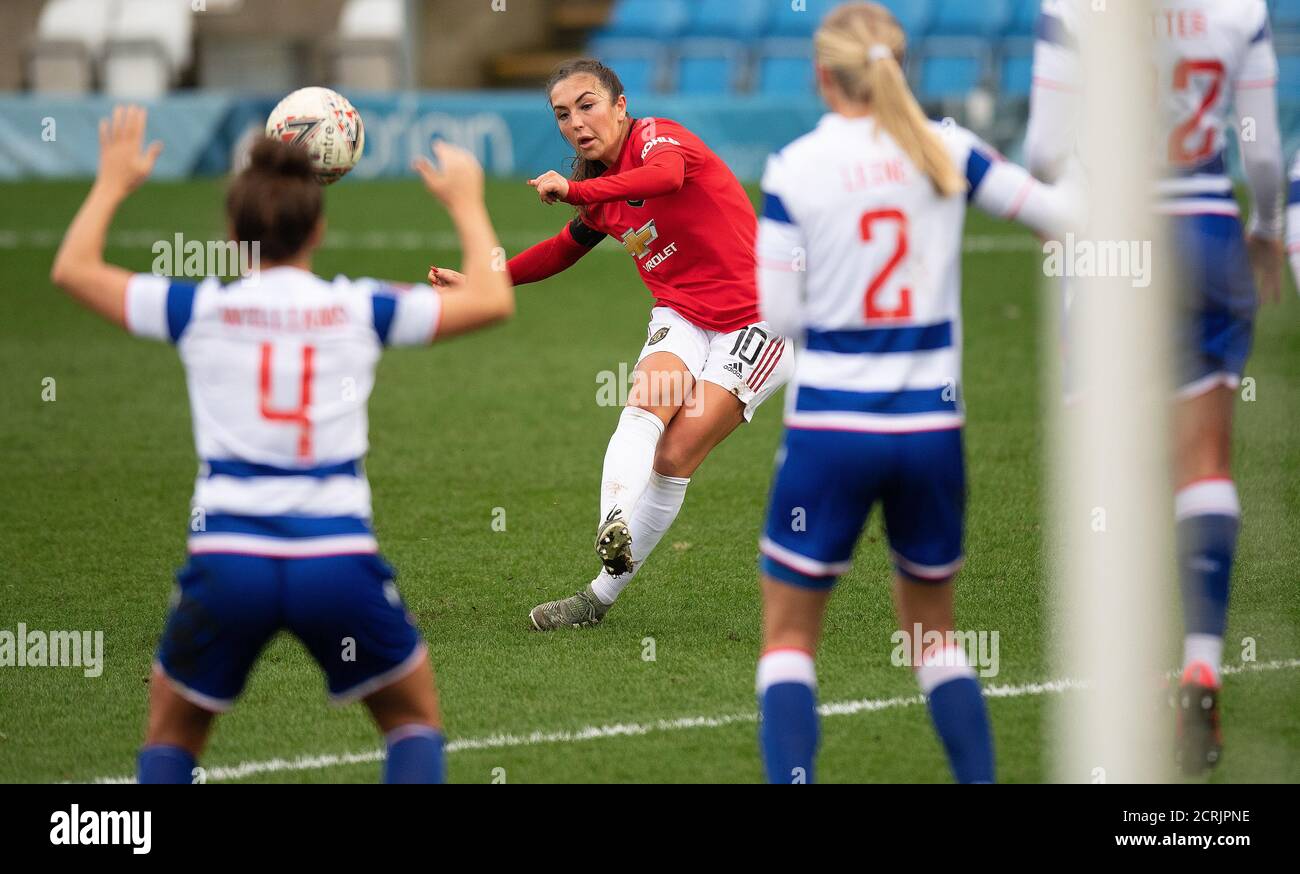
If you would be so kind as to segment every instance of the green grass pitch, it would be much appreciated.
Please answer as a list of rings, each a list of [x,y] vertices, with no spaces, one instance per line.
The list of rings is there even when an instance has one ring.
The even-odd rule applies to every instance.
[[[756,543],[780,430],[779,397],[723,445],[694,477],[683,512],[646,568],[600,628],[544,635],[527,630],[527,610],[536,602],[576,591],[596,570],[591,548],[601,458],[619,411],[596,403],[599,374],[633,364],[651,302],[623,252],[608,241],[561,277],[521,289],[517,319],[480,335],[386,355],[371,404],[371,475],[379,540],[432,652],[450,741],[449,778],[456,782],[757,781],[761,776],[753,718],[753,675],[759,643]],[[182,370],[171,347],[128,338],[55,292],[46,278],[56,243],[87,186],[72,182],[0,184],[0,418],[0,628],[104,630],[104,675],[86,679],[78,668],[0,668],[0,782],[79,780],[131,775],[146,715],[146,680],[183,546],[195,462]],[[964,258],[966,441],[970,490],[966,568],[958,582],[958,626],[1000,632],[1001,673],[988,682],[1013,686],[1051,679],[1042,514],[1039,257],[1022,230],[971,215],[967,237],[1000,238]],[[1245,510],[1225,660],[1237,661],[1242,638],[1254,639],[1258,662],[1300,658],[1300,434],[1299,300],[1289,286],[1282,305],[1263,311],[1248,374],[1256,380],[1257,400],[1238,405],[1236,470]],[[320,675],[300,645],[282,636],[266,650],[236,711],[220,719],[203,764],[211,768],[315,755],[372,753],[364,762],[304,764],[250,775],[255,780],[374,781],[378,741],[362,707],[329,708]],[[316,260],[317,271],[420,281],[430,261],[455,266],[458,252],[420,248],[425,238],[445,246],[450,222],[414,182],[349,182],[327,193],[331,238]],[[892,610],[879,519],[873,518],[852,571],[833,600],[819,666],[821,702],[914,698],[911,671],[889,665]],[[949,781],[948,770],[923,706],[911,703],[824,718],[820,777],[827,781]],[[1214,781],[1300,781],[1300,672],[1288,669],[1230,675],[1223,704],[1228,749]],[[153,239],[220,237],[221,185],[202,182],[149,185],[126,204],[115,223],[109,258],[148,271]],[[1048,778],[1051,694],[991,699],[1000,780],[1027,783]],[[567,207],[543,207],[520,181],[490,182],[490,208],[510,252],[567,221]],[[597,739],[564,736],[590,726],[624,726]],[[54,378],[58,400],[42,401],[45,378]],[[505,511],[506,531],[492,529],[495,508]]]

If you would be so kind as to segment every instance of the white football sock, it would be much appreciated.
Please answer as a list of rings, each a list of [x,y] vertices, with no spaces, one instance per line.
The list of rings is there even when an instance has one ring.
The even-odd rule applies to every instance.
[[[1215,635],[1200,633],[1186,634],[1184,645],[1184,669],[1193,662],[1199,661],[1208,665],[1212,671],[1216,682],[1220,681],[1220,670],[1223,648],[1223,638]]]
[[[969,665],[964,652],[960,646],[950,645],[927,652],[922,658],[922,664],[916,667],[916,679],[924,695],[928,696],[939,686],[952,680],[964,677],[976,677],[975,672]]]
[[[689,478],[670,477],[652,471],[647,487],[629,517],[629,529],[632,541],[631,546],[634,564],[630,572],[615,577],[603,569],[592,582],[592,588],[599,600],[606,605],[613,603],[657,545],[677,516],[682,506]]]
[[[616,430],[610,439],[604,460],[601,485],[599,524],[603,522],[615,506],[621,508],[626,519],[630,515],[650,478],[657,445],[665,427],[661,419],[651,412],[635,407],[628,406],[623,409]]]

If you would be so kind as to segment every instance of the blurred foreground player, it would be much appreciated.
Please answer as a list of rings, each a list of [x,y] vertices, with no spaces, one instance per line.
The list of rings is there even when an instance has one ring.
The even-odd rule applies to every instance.
[[[927,122],[903,76],[904,33],[889,11],[874,2],[837,6],[815,34],[818,87],[830,111],[812,131],[769,158],[762,184],[764,198],[757,245],[760,312],[776,330],[800,342],[786,407],[786,429],[762,539],[763,651],[757,670],[761,749],[771,783],[812,782],[819,731],[814,660],[826,607],[837,578],[849,570],[856,543],[873,507],[880,503],[895,570],[893,585],[899,624],[910,636],[919,625],[924,645],[915,674],[958,783],[994,781],[993,739],[979,685],[954,632],[953,582],[963,561],[965,478],[962,440],[960,264],[967,203],[1052,236],[1066,228],[1072,212],[1067,192],[1040,184],[959,125]]]
[[[1152,4],[1153,74],[1157,88],[1155,153],[1149,156],[1160,173],[1154,203],[1157,214],[1167,217],[1178,273],[1175,295],[1174,506],[1185,637],[1176,726],[1176,756],[1184,773],[1198,775],[1217,764],[1223,749],[1219,719],[1220,671],[1241,508],[1231,470],[1233,405],[1251,346],[1259,293],[1267,303],[1279,300],[1283,257],[1283,161],[1277,111],[1277,62],[1264,0],[1163,0]],[[1039,20],[1030,115],[1025,147],[1028,166],[1038,177],[1050,180],[1075,147],[1079,89],[1086,86],[1077,46],[1082,5],[1060,0],[1044,0]],[[1244,230],[1225,158],[1227,127],[1240,125],[1239,152],[1254,211]],[[1134,161],[1149,157],[1135,145]]]
[[[134,334],[177,344],[186,373],[200,468],[193,500],[187,564],[177,575],[179,589],[154,662],[147,736],[137,762],[140,783],[189,783],[216,714],[231,708],[262,648],[283,628],[298,636],[325,672],[332,701],[364,700],[387,742],[385,782],[442,782],[443,742],[436,689],[425,646],[403,605],[370,527],[370,489],[361,464],[368,445],[367,402],[384,346],[423,344],[499,321],[513,314],[514,294],[506,274],[489,266],[497,241],[482,201],[482,170],[467,152],[435,145],[438,169],[423,159],[415,165],[429,190],[446,205],[461,237],[468,279],[463,291],[401,288],[374,280],[322,279],[311,273],[311,259],[324,234],[323,196],[306,151],[271,139],[257,142],[250,164],[231,184],[226,201],[231,239],[260,247],[261,271],[224,286],[215,277],[194,283],[132,272],[103,262],[105,236],[118,205],[149,176],[162,144],[142,148],[147,114],[138,107],[119,107],[100,125],[101,157],[97,179],[56,254],[52,282],[97,313]]]

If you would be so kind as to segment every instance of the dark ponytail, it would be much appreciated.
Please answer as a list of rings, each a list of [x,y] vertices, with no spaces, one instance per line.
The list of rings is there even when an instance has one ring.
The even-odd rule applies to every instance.
[[[257,242],[260,247],[260,257],[271,262],[287,261],[301,253],[318,223],[322,214],[323,195],[308,153],[304,147],[269,138],[257,140],[250,152],[250,163],[232,182],[227,192],[226,211],[237,242]]]

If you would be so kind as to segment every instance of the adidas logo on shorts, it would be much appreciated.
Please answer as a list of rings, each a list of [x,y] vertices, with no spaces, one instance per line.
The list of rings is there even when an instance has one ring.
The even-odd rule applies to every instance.
[[[733,374],[738,378],[743,379],[743,366],[736,362],[731,362],[726,364],[723,369]]]

